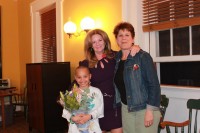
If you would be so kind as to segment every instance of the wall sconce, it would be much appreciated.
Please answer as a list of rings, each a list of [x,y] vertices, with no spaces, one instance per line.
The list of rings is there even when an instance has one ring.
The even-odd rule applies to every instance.
[[[80,24],[82,31],[78,32],[76,32],[77,29],[76,24],[69,20],[68,22],[64,24],[64,32],[68,34],[68,35],[70,39],[72,35],[76,37],[80,36],[83,31],[87,33],[87,32],[95,27],[95,23],[93,19],[89,17],[86,17],[82,19],[80,23]]]

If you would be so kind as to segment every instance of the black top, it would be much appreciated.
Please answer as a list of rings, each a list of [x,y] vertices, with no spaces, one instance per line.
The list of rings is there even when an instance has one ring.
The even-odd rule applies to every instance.
[[[91,85],[100,89],[103,95],[104,103],[104,117],[99,119],[100,126],[102,130],[109,130],[118,128],[122,127],[121,116],[121,107],[115,109],[113,105],[114,105],[115,91],[113,83],[114,75],[114,71],[116,62],[114,58],[113,59],[109,59],[106,57],[97,62],[96,66],[92,68],[89,68],[90,71],[92,76],[91,79]],[[88,61],[86,60],[79,62],[79,65],[88,67]],[[102,64],[103,66],[103,67],[101,66]]]
[[[119,63],[119,65],[118,69],[114,78],[114,81],[118,89],[121,96],[121,100],[123,104],[127,105],[126,92],[124,81],[123,77],[124,65],[125,60],[121,60]]]

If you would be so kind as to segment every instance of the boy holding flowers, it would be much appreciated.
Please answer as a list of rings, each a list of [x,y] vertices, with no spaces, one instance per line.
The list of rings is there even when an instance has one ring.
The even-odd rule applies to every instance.
[[[78,88],[75,84],[72,91],[68,92],[67,90],[65,95],[61,93],[61,97],[60,102],[64,107],[62,117],[66,118],[70,123],[69,124],[69,128],[68,133],[100,133],[102,132],[99,125],[98,118],[102,118],[104,116],[103,109],[104,105],[103,104],[103,96],[100,90],[97,88],[90,86],[90,82],[91,76],[90,72],[88,68],[83,66],[80,66],[76,68],[75,73],[75,79],[78,84]]]

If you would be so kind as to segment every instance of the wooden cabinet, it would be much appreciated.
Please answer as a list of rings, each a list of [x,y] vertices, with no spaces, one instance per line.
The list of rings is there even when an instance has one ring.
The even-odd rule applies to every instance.
[[[57,63],[36,63],[28,64],[26,65],[27,83],[28,108],[28,116],[29,128],[30,130],[34,129],[42,133],[54,133],[65,130],[67,127],[67,121],[61,116],[62,114],[62,108],[57,102],[59,96],[59,92],[61,91],[65,91],[70,85],[71,80],[70,79],[70,63],[68,62],[61,62]]]

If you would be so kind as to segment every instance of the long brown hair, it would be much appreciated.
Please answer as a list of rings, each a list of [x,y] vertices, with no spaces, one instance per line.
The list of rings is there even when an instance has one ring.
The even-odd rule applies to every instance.
[[[105,43],[104,54],[105,54],[107,58],[112,59],[110,58],[114,58],[114,53],[111,49],[111,43],[109,38],[106,32],[100,29],[96,29],[92,30],[88,32],[84,42],[84,48],[85,56],[89,63],[89,67],[91,68],[95,66],[98,61],[98,60],[95,55],[95,53],[92,47],[92,36],[96,34],[99,34],[101,36]]]

